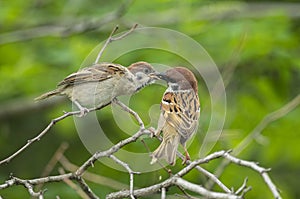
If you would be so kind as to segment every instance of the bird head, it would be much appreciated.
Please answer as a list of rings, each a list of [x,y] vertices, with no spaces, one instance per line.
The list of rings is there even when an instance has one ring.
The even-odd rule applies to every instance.
[[[196,92],[194,93],[198,93],[198,88],[197,81],[193,73],[188,69],[184,67],[175,67],[170,69],[169,69],[163,73],[160,73],[156,75],[159,79],[165,80],[172,89],[173,90],[185,90],[192,89]]]
[[[135,76],[135,80],[137,83],[137,90],[138,90],[150,84],[154,83],[155,80],[160,79],[156,76],[157,72],[154,69],[149,63],[140,61],[142,62],[138,62],[131,64],[128,68],[128,70]]]

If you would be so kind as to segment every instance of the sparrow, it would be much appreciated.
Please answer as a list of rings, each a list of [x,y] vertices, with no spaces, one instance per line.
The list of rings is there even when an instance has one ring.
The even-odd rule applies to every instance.
[[[130,95],[136,93],[144,87],[154,82],[158,78],[153,74],[157,73],[149,63],[140,61],[132,64],[128,68],[121,65],[112,63],[98,63],[88,67],[83,68],[77,72],[71,74],[58,83],[57,88],[38,97],[34,100],[42,100],[54,96],[66,96],[78,107],[81,112],[79,116],[85,115],[88,111],[88,107],[95,107],[100,109],[110,104],[114,98],[123,95]]]
[[[186,148],[186,142],[192,137],[193,133],[197,130],[199,117],[200,117],[200,104],[198,94],[198,88],[197,81],[193,73],[185,67],[176,67],[168,70],[164,73],[156,74],[159,78],[166,81],[168,85],[168,87],[163,95],[160,106],[161,112],[157,128],[154,135],[158,137],[162,131],[163,135],[163,139],[159,147],[151,155],[152,159],[151,164],[155,163],[159,159],[165,159],[170,165],[174,165],[176,161],[176,153],[179,143],[183,146],[185,153],[185,157],[183,164],[188,160],[190,160],[189,154]]]

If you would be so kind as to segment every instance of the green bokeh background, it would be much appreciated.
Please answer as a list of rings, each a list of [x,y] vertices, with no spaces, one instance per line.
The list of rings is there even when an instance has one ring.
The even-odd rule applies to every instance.
[[[62,114],[62,110],[71,110],[71,103],[67,100],[48,100],[44,106],[34,103],[33,98],[46,91],[50,90],[67,75],[79,69],[80,65],[94,47],[107,38],[114,26],[118,23],[121,31],[128,29],[135,23],[145,26],[169,28],[186,34],[200,43],[214,60],[225,80],[227,100],[227,114],[223,133],[213,151],[234,148],[269,113],[278,109],[298,95],[300,91],[300,4],[296,1],[270,1],[266,2],[254,1],[172,1],[168,0],[140,1],[87,1],[77,0],[71,1],[29,0],[0,1],[0,159],[6,157],[37,134],[54,118]],[[298,178],[300,177],[300,150],[299,146],[300,136],[300,109],[296,108],[288,114],[267,126],[262,132],[262,136],[252,142],[238,157],[260,163],[262,167],[272,168],[270,174],[274,182],[281,191],[283,197],[290,199],[299,198]],[[70,145],[65,155],[73,164],[80,165],[90,156],[78,136],[72,118],[67,118],[53,127],[48,134],[8,164],[0,166],[0,184],[9,178],[10,173],[21,178],[32,178],[39,177],[58,147],[65,141]],[[252,189],[245,198],[272,198],[271,194],[259,175],[251,170],[230,164],[221,176],[221,180],[229,187],[239,187],[247,175]],[[147,110],[153,104],[158,104],[165,87],[154,85],[143,90],[132,98],[129,106],[139,113],[146,124],[150,125],[150,119]],[[125,66],[140,60],[157,63],[162,62],[172,66],[186,64],[183,59],[170,59],[170,54],[153,50],[144,50],[131,53],[115,61]],[[110,106],[97,113],[101,126],[113,133],[108,136],[114,143],[127,137],[114,123]],[[43,185],[48,190],[44,197],[80,198],[77,193],[62,182]],[[125,173],[116,171],[98,162],[90,171],[111,178],[128,185],[129,175]],[[165,178],[169,176],[163,169],[149,173],[144,173],[136,177],[135,186],[142,187],[159,182],[159,177]],[[19,185],[5,190],[0,190],[0,195],[4,198],[29,198],[27,191]],[[200,76],[197,76],[201,103],[203,109],[210,106],[209,94]],[[118,190],[110,187],[88,182],[94,192],[102,198],[110,192]],[[204,185],[207,179],[193,170],[185,179]],[[209,124],[210,115],[201,115],[202,124],[197,135],[201,141],[201,131],[205,130]],[[131,151],[147,151],[139,141],[125,148]],[[209,171],[213,171],[221,161],[217,160],[205,165]],[[197,142],[193,142],[189,149],[192,157],[197,155]],[[152,150],[159,144],[146,137],[145,140]],[[181,193],[179,189],[172,187],[167,194]],[[50,174],[58,174],[59,163]],[[177,171],[182,168],[179,162],[173,170]],[[129,164],[137,164],[132,160],[127,160]],[[160,198],[158,194],[148,198]]]

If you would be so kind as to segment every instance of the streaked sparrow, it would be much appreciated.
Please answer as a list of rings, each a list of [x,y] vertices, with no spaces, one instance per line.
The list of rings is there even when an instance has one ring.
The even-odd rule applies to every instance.
[[[152,154],[152,159],[151,164],[155,163],[159,159],[166,159],[170,165],[174,165],[176,161],[176,153],[179,143],[184,147],[185,155],[184,163],[191,158],[190,157],[186,148],[186,142],[193,134],[197,130],[199,115],[200,117],[200,104],[198,96],[198,90],[197,81],[193,73],[185,67],[176,67],[166,71],[166,72],[157,75],[168,83],[168,87],[163,96],[161,103],[161,114],[158,122],[158,126],[155,135],[158,136],[163,131],[163,139],[160,145]]]
[[[154,82],[157,77],[153,75],[155,71],[149,63],[145,62],[137,62],[132,64],[127,68],[121,65],[112,63],[99,63],[82,69],[77,72],[71,74],[58,84],[56,89],[46,93],[34,99],[37,100],[41,100],[52,96],[61,95],[65,95],[78,107],[81,112],[81,116],[85,114],[88,110],[86,107],[94,107],[101,108],[111,103],[113,99],[121,95],[130,95],[140,90],[145,86]]]

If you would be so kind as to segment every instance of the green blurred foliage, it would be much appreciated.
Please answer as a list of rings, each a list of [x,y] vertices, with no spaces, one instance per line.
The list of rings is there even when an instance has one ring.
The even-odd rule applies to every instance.
[[[119,23],[121,31],[127,29],[134,23],[138,23],[142,26],[149,26],[169,28],[186,34],[201,44],[210,55],[222,72],[233,65],[237,65],[226,88],[227,100],[227,112],[224,132],[213,150],[233,149],[262,119],[265,115],[281,107],[298,94],[300,90],[300,24],[299,15],[292,7],[299,8],[300,4],[288,0],[276,7],[276,0],[263,3],[248,1],[172,1],[168,0],[140,1],[50,1],[31,0],[27,1],[16,0],[14,1],[0,1],[0,101],[2,109],[31,100],[36,96],[51,89],[67,75],[79,69],[81,64],[93,48],[105,39],[115,25]],[[297,108],[281,119],[270,124],[263,132],[263,142],[254,141],[238,157],[257,162],[262,166],[272,168],[271,177],[282,193],[283,197],[291,199],[300,197],[297,180],[300,175],[299,131],[300,127],[300,109]],[[61,143],[67,141],[70,145],[65,155],[73,163],[80,166],[90,155],[77,135],[73,118],[67,118],[54,126],[48,134],[8,164],[0,166],[0,183],[4,182],[11,173],[22,178],[32,178],[40,176],[48,162]],[[71,110],[71,103],[67,101],[44,109],[0,117],[0,158],[6,157],[43,129],[52,119],[60,115],[63,110]],[[238,187],[247,175],[252,189],[245,198],[271,198],[271,194],[258,174],[248,169],[230,164],[220,179],[229,187]],[[147,111],[153,104],[158,104],[164,90],[163,86],[155,85],[144,89],[130,100],[130,107],[139,113],[147,126],[157,126],[151,119]],[[131,52],[117,59],[116,62],[125,65],[141,60],[157,63],[167,63],[171,65],[187,65],[186,61],[169,53],[150,49]],[[115,124],[111,109],[107,107],[97,113],[101,126],[111,133],[107,136],[115,143],[127,137]],[[54,198],[57,194],[62,198],[79,198],[75,191],[63,183],[45,184],[47,198]],[[98,162],[90,171],[128,184],[129,174],[115,170]],[[163,170],[137,175],[135,185],[140,188],[160,181],[158,177],[167,178],[168,174]],[[203,139],[201,132],[206,130],[210,120],[210,113],[201,116],[201,127],[189,150],[193,158],[197,157],[199,145]],[[0,191],[2,198],[16,198],[29,195],[23,187],[18,186]],[[199,91],[202,108],[208,110],[210,105],[209,94],[200,76],[197,76],[199,83]],[[114,190],[106,186],[89,183],[94,191],[101,197]],[[84,32],[76,32],[71,28],[78,24],[88,25],[98,22],[100,26]],[[198,173],[193,171],[185,178],[203,185],[207,180]],[[130,151],[147,151],[139,141],[124,148]],[[106,23],[106,19],[119,10],[122,4],[126,4],[127,10]],[[211,172],[221,163],[217,160],[205,166]],[[155,141],[145,138],[151,150],[159,144]],[[55,33],[57,26],[70,27],[69,31]],[[36,36],[43,28],[52,26],[44,36]],[[37,28],[30,34],[17,32]],[[177,171],[182,167],[179,162],[172,170]],[[168,193],[181,192],[176,188],[171,188]],[[58,174],[58,165],[51,174]],[[128,126],[134,133],[136,128]],[[154,110],[151,114],[158,115]]]

